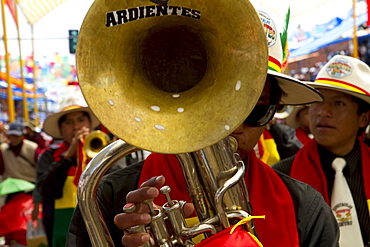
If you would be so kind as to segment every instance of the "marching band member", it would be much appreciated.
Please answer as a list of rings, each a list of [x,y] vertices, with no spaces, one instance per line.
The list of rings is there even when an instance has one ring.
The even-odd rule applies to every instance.
[[[77,202],[76,200],[77,186],[79,178],[89,160],[86,157],[83,147],[83,140],[90,132],[94,128],[98,126],[99,122],[89,108],[80,104],[71,104],[63,108],[58,112],[49,116],[44,123],[44,132],[56,139],[62,139],[63,143],[58,148],[45,148],[40,157],[37,166],[37,173],[36,188],[33,194],[35,209],[33,213],[33,219],[37,218],[40,203],[43,203],[43,220],[49,243],[50,246],[64,246],[70,220]]]

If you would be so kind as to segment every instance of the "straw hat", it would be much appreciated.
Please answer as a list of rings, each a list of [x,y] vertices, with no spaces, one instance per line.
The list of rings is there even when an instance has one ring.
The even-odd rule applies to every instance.
[[[27,122],[23,123],[24,128],[25,127],[28,127],[30,129],[34,132],[37,132],[35,128],[36,128],[34,122],[32,121]]]
[[[316,78],[315,82],[307,83],[315,88],[320,89],[320,88],[333,90],[342,92],[356,97],[370,104],[370,69],[368,65],[360,60],[352,57],[340,55],[335,55],[337,56],[332,57],[319,72]]]
[[[68,100],[67,103],[72,103],[71,105],[65,106],[61,108],[58,112],[51,115],[44,121],[43,127],[43,131],[47,134],[54,138],[58,139],[62,139],[63,138],[59,128],[58,122],[61,117],[67,114],[80,111],[83,111],[88,113],[90,117],[91,121],[91,127],[92,129],[96,128],[99,124],[100,123],[89,107],[84,105],[81,101],[79,102],[75,100]],[[78,104],[72,104],[74,103],[80,103]]]
[[[276,27],[272,18],[266,12],[262,11],[258,11],[263,25],[264,27],[267,39],[269,51],[268,71],[268,75],[271,75],[277,79],[278,83],[281,88],[286,94],[281,100],[281,104],[295,105],[306,104],[323,101],[323,97],[321,93],[302,82],[292,77],[286,75],[282,73],[283,51],[280,35]]]

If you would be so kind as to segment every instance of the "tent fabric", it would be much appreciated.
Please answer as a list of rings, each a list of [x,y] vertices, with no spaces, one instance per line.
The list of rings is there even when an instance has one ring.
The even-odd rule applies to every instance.
[[[258,10],[259,6],[265,6],[269,8],[271,10],[277,15],[283,18],[285,18],[287,12],[289,6],[291,10],[291,17],[293,17],[301,15],[309,11],[321,6],[326,3],[330,2],[332,0],[310,0],[309,3],[305,0],[281,0],[277,1],[265,0],[251,0],[252,3]]]
[[[68,0],[17,0],[21,8],[21,9],[25,16],[29,24],[33,25],[39,20],[58,6]]]
[[[340,25],[331,30],[327,32],[321,37],[314,40],[292,51],[291,49],[289,59],[294,58],[312,53],[322,48],[329,46],[334,43],[338,42],[338,40],[343,39],[342,34],[353,29],[353,18],[347,18],[342,21]],[[356,23],[358,26],[363,24],[363,23],[367,22],[367,13],[364,13],[356,18]]]

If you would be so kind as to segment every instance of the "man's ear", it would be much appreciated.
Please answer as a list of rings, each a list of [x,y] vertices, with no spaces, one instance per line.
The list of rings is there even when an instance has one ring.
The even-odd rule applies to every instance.
[[[361,114],[360,117],[360,126],[358,127],[365,127],[369,124],[370,118],[370,110],[368,110],[368,111]]]

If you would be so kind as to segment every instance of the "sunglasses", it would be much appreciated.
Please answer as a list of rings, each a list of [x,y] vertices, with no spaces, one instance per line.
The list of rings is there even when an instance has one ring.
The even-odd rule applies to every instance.
[[[260,127],[265,125],[270,122],[272,118],[273,118],[278,106],[276,105],[256,105],[252,111],[249,115],[244,121],[244,123],[252,127]]]

